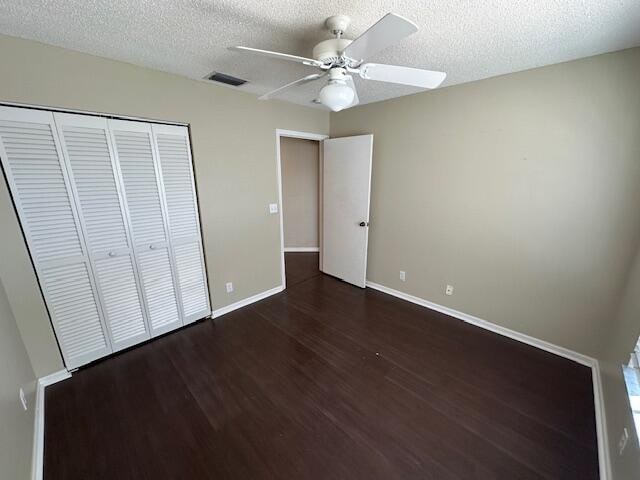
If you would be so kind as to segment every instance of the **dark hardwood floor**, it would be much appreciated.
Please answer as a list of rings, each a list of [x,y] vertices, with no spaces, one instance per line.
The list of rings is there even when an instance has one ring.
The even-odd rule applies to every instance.
[[[287,288],[315,277],[322,275],[319,269],[319,253],[299,253],[285,253],[285,267]]]
[[[206,320],[79,371],[72,378],[46,389],[45,478],[50,479],[477,479],[598,479],[597,452],[591,374],[588,368],[370,289],[362,290],[316,272],[317,266],[308,255],[287,255],[288,290],[212,321]]]

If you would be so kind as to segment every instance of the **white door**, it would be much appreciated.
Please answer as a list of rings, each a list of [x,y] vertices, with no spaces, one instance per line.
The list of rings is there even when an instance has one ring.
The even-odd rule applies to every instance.
[[[93,274],[69,180],[58,139],[52,112],[5,107],[0,107],[0,156],[15,204],[56,334],[68,368],[75,368],[109,354],[112,350],[95,284]]]
[[[323,140],[323,214],[322,271],[360,287],[365,288],[366,274],[372,158],[373,134]]]
[[[152,337],[182,326],[182,319],[176,285],[175,268],[170,251],[170,240],[163,199],[161,193],[161,184],[157,170],[156,159],[152,139],[151,125],[140,122],[117,120],[108,120],[116,155],[116,166],[124,187],[124,200],[129,212],[135,257],[137,261]]]
[[[55,113],[54,117],[61,143],[85,238],[90,261],[93,268],[98,291],[114,351],[123,349],[150,338],[147,317],[144,312],[141,291],[124,207],[119,182],[114,173],[114,161],[106,119],[92,116]]]
[[[209,297],[207,285],[196,195],[187,127],[171,125],[153,124],[152,130],[157,150],[162,181],[161,184],[166,202],[169,230],[178,279],[177,283],[185,324],[191,323],[210,314]]]

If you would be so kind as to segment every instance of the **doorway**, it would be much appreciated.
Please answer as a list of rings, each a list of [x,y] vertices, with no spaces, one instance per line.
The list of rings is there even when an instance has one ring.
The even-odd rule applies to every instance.
[[[322,194],[322,142],[328,136],[317,134],[277,130],[277,146],[281,234],[282,280],[283,287],[295,285],[320,274],[320,258]]]
[[[302,279],[317,275],[322,272],[359,287],[365,289],[369,225],[372,161],[373,135],[368,134],[330,139],[325,135],[283,130],[276,130],[277,172],[280,210],[281,265],[282,289],[286,288],[288,269],[294,275],[300,274]],[[302,264],[314,270],[298,271],[303,269]]]

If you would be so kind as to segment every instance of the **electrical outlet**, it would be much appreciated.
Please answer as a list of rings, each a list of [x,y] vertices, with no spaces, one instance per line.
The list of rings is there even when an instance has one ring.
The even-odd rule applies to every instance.
[[[229,293],[233,292],[234,289],[233,284],[232,282],[227,282],[226,285],[226,292]]]
[[[399,277],[402,282],[406,281],[406,275],[405,271],[400,271],[399,273]]]
[[[24,392],[23,388],[20,388],[19,390],[19,394],[20,400],[25,411],[28,409],[26,397]]]
[[[278,213],[278,204],[276,203],[272,203],[270,204],[269,205],[269,212],[272,214]]]
[[[447,285],[445,290],[445,294],[449,296],[452,295],[453,295],[454,289],[455,288],[451,285]]]
[[[628,443],[629,438],[628,429],[625,427],[619,441],[618,446],[618,453],[621,457]]]

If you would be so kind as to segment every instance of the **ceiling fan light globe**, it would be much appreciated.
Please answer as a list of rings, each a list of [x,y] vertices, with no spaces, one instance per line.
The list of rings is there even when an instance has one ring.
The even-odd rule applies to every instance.
[[[318,98],[321,103],[333,111],[336,112],[348,107],[353,103],[354,97],[354,91],[349,86],[342,82],[332,82],[323,87],[320,92]]]

